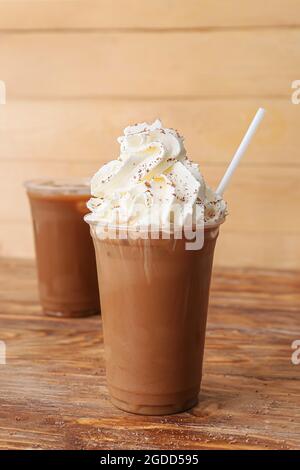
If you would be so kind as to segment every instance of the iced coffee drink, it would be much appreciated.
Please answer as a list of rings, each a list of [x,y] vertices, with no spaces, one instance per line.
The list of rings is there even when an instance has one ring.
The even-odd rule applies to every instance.
[[[41,305],[45,314],[53,316],[70,317],[82,317],[99,313],[100,309],[96,264],[93,244],[90,237],[89,230],[83,218],[88,211],[86,204],[90,196],[90,190],[89,183],[83,180],[76,181],[66,180],[36,180],[25,183],[30,203],[33,223]]]
[[[186,410],[197,403],[201,380],[209,292],[214,250],[220,224],[225,220],[226,203],[206,185],[197,165],[187,158],[182,137],[173,129],[164,128],[159,120],[150,125],[145,123],[126,128],[119,140],[121,149],[119,158],[105,165],[96,173],[91,182],[91,192],[93,196],[88,203],[91,213],[85,217],[90,226],[96,252],[106,357],[107,380],[112,402],[121,409],[140,414],[168,414]],[[190,232],[185,230],[187,224],[195,235],[199,235],[200,243],[191,244]]]

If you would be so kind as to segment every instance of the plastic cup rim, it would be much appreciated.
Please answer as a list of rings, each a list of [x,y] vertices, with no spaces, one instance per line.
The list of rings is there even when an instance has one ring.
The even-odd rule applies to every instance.
[[[29,193],[48,194],[79,194],[86,195],[90,196],[90,178],[61,178],[57,178],[39,178],[28,180],[24,182],[24,186]]]

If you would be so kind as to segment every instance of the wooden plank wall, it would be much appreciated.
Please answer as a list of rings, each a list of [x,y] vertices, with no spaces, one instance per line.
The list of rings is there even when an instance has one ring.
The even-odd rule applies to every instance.
[[[33,257],[33,248],[29,209],[22,185],[25,179],[41,176],[91,175],[103,162],[117,156],[118,148],[116,138],[129,123],[161,117],[165,124],[179,129],[185,136],[189,156],[198,161],[207,180],[212,186],[216,185],[257,107],[266,106],[267,115],[227,194],[231,214],[222,229],[216,255],[216,264],[228,266],[250,266],[300,269],[300,158],[298,146],[300,107],[291,103],[291,82],[300,78],[300,0],[150,0],[8,0],[0,2],[0,79],[6,83],[7,103],[0,106],[0,256]]]

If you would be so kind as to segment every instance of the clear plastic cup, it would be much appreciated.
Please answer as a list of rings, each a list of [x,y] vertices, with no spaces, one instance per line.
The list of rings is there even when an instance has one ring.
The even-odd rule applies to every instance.
[[[176,239],[173,233],[169,239],[159,239],[136,237],[133,228],[124,238],[124,229],[120,227],[115,238],[103,237],[103,231],[99,225],[87,217],[94,243],[96,254],[102,314],[106,361],[107,382],[112,402],[118,407],[126,411],[140,414],[159,415],[180,412],[192,407],[197,403],[201,380],[207,314],[214,250],[220,224],[204,227],[203,247],[196,250],[186,250],[186,238]]]
[[[86,203],[90,196],[89,181],[84,179],[59,179],[49,180],[41,180],[26,181],[25,185],[30,203],[33,223],[38,273],[40,300],[44,313],[51,316],[70,317],[82,317],[99,313],[100,309],[96,264],[94,250],[88,228],[82,217],[88,212]]]

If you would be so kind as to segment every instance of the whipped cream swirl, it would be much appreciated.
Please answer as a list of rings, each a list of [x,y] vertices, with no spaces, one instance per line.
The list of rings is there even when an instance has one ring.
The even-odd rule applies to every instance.
[[[175,130],[163,127],[159,119],[151,124],[143,123],[125,128],[124,135],[118,138],[120,145],[120,157],[104,165],[93,177],[91,181],[91,192],[92,196],[87,205],[91,212],[88,219],[110,224],[147,226],[153,223],[162,226],[175,222],[177,226],[183,226],[189,217],[193,217],[196,224],[201,220],[206,224],[212,224],[223,219],[226,214],[226,203],[207,186],[200,172],[198,164],[191,162],[187,157],[182,137]]]

